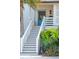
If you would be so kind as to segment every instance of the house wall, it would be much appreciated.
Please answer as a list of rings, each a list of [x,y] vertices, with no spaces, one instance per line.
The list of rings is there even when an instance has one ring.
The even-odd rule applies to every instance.
[[[24,4],[24,9],[23,13],[24,21],[24,29],[25,31],[29,23],[30,19],[29,20],[30,14],[30,8],[28,4]]]
[[[23,13],[24,21],[24,32],[26,30],[31,20],[34,20],[35,16],[35,10],[31,7],[29,6],[31,5],[25,4],[24,5],[24,9]],[[34,26],[34,23],[33,24]]]

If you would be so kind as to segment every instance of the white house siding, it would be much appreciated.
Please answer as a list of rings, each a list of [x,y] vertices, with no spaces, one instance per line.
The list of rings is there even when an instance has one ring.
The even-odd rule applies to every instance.
[[[57,26],[59,25],[59,4],[57,3],[55,4],[53,4],[53,13],[54,11],[53,18],[53,24]]]
[[[30,14],[31,20],[34,20],[35,20],[35,12],[34,8],[31,8],[31,12],[30,10],[31,14],[30,12],[31,16]],[[33,21],[33,25],[34,25],[34,21]]]
[[[27,27],[27,23],[28,24],[30,20],[28,20],[30,15],[30,6],[28,4],[24,4],[24,9],[23,13],[24,21],[24,31],[25,31]]]
[[[31,20],[34,20],[35,13],[33,8],[28,5],[29,4],[24,4],[24,11],[23,12],[24,16],[23,14],[24,20],[24,30],[26,30],[28,25]]]

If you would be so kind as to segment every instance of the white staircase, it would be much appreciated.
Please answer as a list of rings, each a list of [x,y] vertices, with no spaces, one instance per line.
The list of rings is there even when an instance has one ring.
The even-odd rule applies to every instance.
[[[52,27],[53,25],[53,17],[45,17],[45,23],[44,24],[46,28]]]
[[[52,19],[49,19],[45,20],[45,26],[53,26],[53,20]]]
[[[36,26],[33,28],[32,29],[29,36],[27,40],[25,40],[25,42],[23,44],[23,51],[22,49],[23,52],[21,53],[28,55],[36,55],[36,40],[39,30],[40,27],[38,26]]]
[[[21,45],[22,46],[22,52],[21,52],[21,55],[28,55],[29,56],[29,55],[38,55],[39,52],[39,37],[40,37],[40,34],[42,30],[48,28],[48,27],[52,27],[53,26],[53,17],[44,17],[41,26],[35,26],[30,30],[31,25],[32,26],[32,23],[30,23],[27,33],[24,34],[28,34],[28,36],[27,35],[24,35],[24,38],[22,40],[23,41],[23,45]],[[28,34],[28,31],[30,31],[30,34]],[[27,37],[27,38],[26,38]]]

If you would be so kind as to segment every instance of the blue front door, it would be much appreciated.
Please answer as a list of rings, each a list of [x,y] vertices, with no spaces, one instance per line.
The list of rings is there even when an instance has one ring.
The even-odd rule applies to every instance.
[[[42,22],[42,19],[38,19],[38,26],[40,26]]]
[[[40,26],[42,22],[43,18],[43,16],[47,15],[46,14],[46,12],[44,11],[38,11],[38,26]]]

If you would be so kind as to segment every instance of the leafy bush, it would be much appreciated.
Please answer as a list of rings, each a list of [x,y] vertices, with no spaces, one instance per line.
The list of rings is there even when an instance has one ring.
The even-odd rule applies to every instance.
[[[48,56],[59,55],[59,32],[58,28],[52,28],[50,29],[46,29],[41,32],[40,37],[41,47],[41,51],[43,52],[40,52],[44,55]]]

